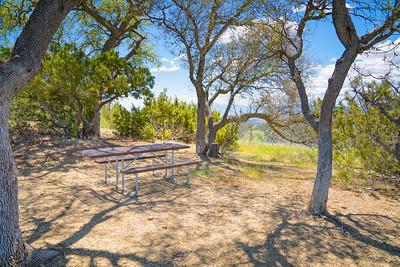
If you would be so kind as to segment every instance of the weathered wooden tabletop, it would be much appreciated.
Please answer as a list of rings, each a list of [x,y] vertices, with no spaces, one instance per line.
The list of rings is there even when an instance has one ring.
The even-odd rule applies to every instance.
[[[141,145],[135,146],[113,147],[106,147],[87,149],[80,151],[82,155],[92,158],[100,158],[114,156],[120,156],[124,155],[137,154],[157,152],[169,150],[176,150],[189,148],[190,146],[188,145],[172,143],[166,143],[164,144]]]

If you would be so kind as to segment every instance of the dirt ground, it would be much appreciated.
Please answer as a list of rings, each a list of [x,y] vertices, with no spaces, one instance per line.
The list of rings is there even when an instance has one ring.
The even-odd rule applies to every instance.
[[[79,142],[75,140],[60,142],[45,140],[39,143],[16,146],[15,151],[19,174],[21,225],[25,239],[35,248],[50,247],[60,249],[66,257],[58,259],[48,266],[400,266],[400,204],[398,200],[384,197],[376,193],[347,191],[332,186],[329,201],[329,216],[316,218],[307,213],[307,207],[313,183],[314,171],[271,164],[260,164],[235,160],[204,163],[192,176],[189,187],[185,185],[185,177],[181,178],[174,184],[150,174],[141,175],[139,198],[135,199],[127,195],[133,190],[133,177],[129,177],[126,194],[116,191],[113,184],[103,184],[103,167],[79,155],[79,149],[96,145],[118,144],[123,145],[134,144],[128,141],[120,142],[105,140],[94,142]],[[194,158],[194,149],[179,153],[178,158]]]

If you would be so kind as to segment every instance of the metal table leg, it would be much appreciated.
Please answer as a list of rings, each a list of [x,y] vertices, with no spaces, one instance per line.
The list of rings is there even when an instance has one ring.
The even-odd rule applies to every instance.
[[[116,173],[116,190],[118,190],[118,178],[119,172],[118,167],[119,163],[117,158],[116,160],[116,164],[115,162],[116,166],[115,165]]]
[[[155,160],[153,157],[152,162],[153,167],[155,164]],[[155,171],[153,169],[152,173],[154,177],[155,175]]]
[[[138,175],[136,172],[136,184],[135,188],[136,196],[138,196],[138,191],[139,187],[138,180]]]
[[[122,192],[124,192],[125,181],[124,180],[124,171],[123,173],[124,167],[124,159],[122,159],[121,166],[121,178],[122,188]]]
[[[174,169],[173,166],[171,170],[172,176],[172,178],[175,183],[176,179],[174,173]],[[171,155],[171,163],[174,164],[174,150],[172,150]]]
[[[166,151],[165,154],[165,163],[167,166],[168,162],[168,151]],[[168,168],[167,170],[166,168],[164,177],[167,178],[168,172]]]
[[[104,165],[105,167],[105,173],[104,178],[105,184],[107,184],[108,176],[108,166],[109,162],[108,162]]]

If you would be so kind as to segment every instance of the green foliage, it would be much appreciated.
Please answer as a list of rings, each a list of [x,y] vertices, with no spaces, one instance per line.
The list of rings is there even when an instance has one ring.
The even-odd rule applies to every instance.
[[[31,101],[38,103],[46,113],[49,120],[54,121],[53,125],[58,125],[63,128],[68,128],[72,135],[77,136],[81,132],[85,133],[99,121],[99,112],[103,106],[121,97],[131,96],[135,98],[150,97],[153,84],[153,78],[147,68],[139,66],[120,58],[117,53],[111,51],[90,57],[82,50],[72,45],[66,45],[61,47],[55,47],[45,58],[40,71],[26,88],[25,93]]]
[[[220,146],[220,151],[222,155],[232,152],[238,149],[239,147],[239,128],[240,124],[235,122],[231,122],[222,127],[217,133],[216,137],[216,141]]]
[[[78,34],[80,37],[80,44],[83,49],[95,53],[102,53],[109,50],[119,51],[122,56],[126,56],[130,51],[135,50],[134,56],[131,60],[138,64],[142,64],[155,61],[155,56],[152,50],[152,47],[146,44],[147,32],[144,27],[148,21],[143,19],[144,12],[149,9],[151,1],[145,0],[137,1],[115,0],[103,0],[101,1],[87,1],[81,6],[84,6],[81,11],[76,11],[70,15],[64,24],[64,39],[68,40],[69,35],[75,39]],[[107,21],[109,26],[105,26],[102,20]],[[93,10],[97,16],[95,17],[90,14]],[[119,34],[114,34],[116,30]],[[91,9],[91,12],[86,11]]]
[[[8,45],[6,46],[11,46],[13,41],[16,37],[16,35],[20,32],[27,21],[37,2],[37,0],[2,0],[0,3],[0,43]]]
[[[41,108],[37,102],[33,102],[27,97],[26,92],[22,91],[14,98],[12,107],[12,111],[10,114],[9,122],[10,128],[12,135],[20,136],[31,129],[43,129],[49,128],[45,121],[48,121],[48,118]]]
[[[130,111],[123,107],[119,104],[115,104],[112,111],[113,115],[111,126],[116,131],[119,136],[126,137],[137,137],[135,138],[141,137],[142,133],[142,129],[146,122],[145,118],[139,109],[132,107]]]
[[[352,182],[357,178],[364,181],[371,180],[391,180],[400,178],[400,167],[399,163],[394,156],[394,148],[399,139],[398,135],[399,131],[398,127],[392,122],[376,107],[361,97],[347,97],[346,104],[341,104],[335,112],[335,117],[333,127],[334,161],[335,165],[335,177],[348,182]],[[373,87],[373,90],[369,90],[369,94],[373,94],[375,98],[385,96],[386,101],[390,99],[388,91],[388,84],[383,84],[374,83],[367,85]],[[391,108],[389,112],[394,116],[400,113],[400,107],[395,104],[395,96],[391,101]]]
[[[163,141],[168,139],[183,140],[187,142],[193,140],[195,127],[196,109],[195,111],[194,105],[190,105],[183,101],[180,101],[176,98],[169,98],[164,90],[158,97],[147,101],[142,111],[148,119],[152,129],[147,129],[147,138],[155,138]]]
[[[195,105],[180,101],[176,98],[169,98],[164,90],[157,98],[150,98],[145,101],[142,109],[133,108],[129,111],[117,105],[112,123],[118,135],[123,136],[139,137],[146,140],[153,140],[155,139],[163,141],[168,140],[178,140],[186,142],[190,142],[194,140],[194,135],[196,127],[196,109]]]
[[[5,61],[8,60],[11,55],[11,48],[2,46],[0,46],[0,59],[1,61]]]
[[[114,116],[115,110],[114,106],[111,104],[107,104],[102,108],[101,113],[100,122],[101,128],[111,129],[113,127],[112,122]]]
[[[239,157],[255,161],[262,162],[274,162],[284,164],[288,164],[297,166],[302,167],[315,167],[317,160],[317,150],[308,148],[304,146],[298,145],[272,144],[255,142],[251,144],[240,140],[238,152],[236,152]]]

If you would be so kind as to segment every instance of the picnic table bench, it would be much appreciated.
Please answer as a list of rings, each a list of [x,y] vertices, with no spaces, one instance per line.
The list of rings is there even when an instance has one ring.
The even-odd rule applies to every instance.
[[[175,168],[194,165],[198,165],[201,161],[197,160],[188,160],[175,162],[175,151],[188,148],[191,146],[182,144],[170,143],[166,143],[164,144],[159,144],[117,147],[106,147],[81,150],[82,154],[92,159],[99,164],[104,164],[104,180],[106,184],[108,181],[108,165],[113,164],[115,165],[116,184],[116,188],[118,191],[119,173],[121,173],[121,183],[123,193],[125,188],[125,174],[135,174],[136,178],[135,185],[135,194],[138,195],[139,181],[138,173],[152,171],[154,176],[156,170],[165,170],[165,174],[164,177],[167,177],[169,168],[171,171],[172,175],[170,176],[175,183]],[[146,159],[153,159],[152,165],[136,167],[130,167],[137,162]],[[172,157],[169,160],[169,151]],[[121,163],[121,169],[118,168]],[[158,164],[154,163],[158,160]]]

